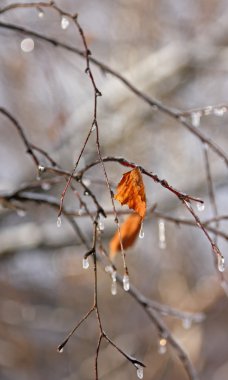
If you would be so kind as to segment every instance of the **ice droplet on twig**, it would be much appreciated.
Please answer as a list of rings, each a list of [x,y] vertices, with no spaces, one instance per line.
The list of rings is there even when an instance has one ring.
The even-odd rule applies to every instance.
[[[44,16],[44,11],[42,9],[38,9],[38,16],[39,18],[43,18]]]
[[[84,185],[87,187],[89,187],[91,184],[91,180],[89,178],[85,178],[83,181]]]
[[[78,215],[80,216],[83,215],[83,214],[85,210],[85,209],[84,205],[81,205],[78,211]]]
[[[61,21],[61,27],[64,31],[65,30],[69,27],[70,22],[69,19],[64,16],[62,16]]]
[[[91,129],[92,132],[96,130],[96,125],[94,123]]]
[[[143,371],[144,371],[143,367],[138,364],[135,365],[137,369],[137,376],[139,379],[143,379],[144,374]]]
[[[225,270],[225,261],[224,257],[220,254],[220,256],[218,253],[217,258],[217,263],[218,269],[220,272],[224,272]]]
[[[58,349],[59,354],[60,353],[63,353],[64,349],[62,348]]]
[[[145,234],[143,230],[143,223],[141,223],[141,226],[139,234],[139,238],[142,239],[144,238]]]
[[[158,350],[159,354],[165,354],[167,350],[167,339],[163,337],[163,339],[162,337],[159,341],[159,345]]]
[[[114,282],[116,282],[116,271],[112,269],[111,275],[113,283]]]
[[[17,215],[20,217],[24,217],[26,215],[26,211],[22,209],[17,209]]]
[[[113,273],[113,269],[112,265],[107,265],[105,268],[105,272],[113,274],[111,273]]]
[[[48,182],[45,182],[41,184],[41,188],[45,191],[46,191],[50,190],[51,186]]]
[[[112,281],[111,288],[111,293],[113,296],[117,294],[117,285],[116,281]]]
[[[199,112],[193,112],[191,115],[192,126],[193,125],[195,127],[199,127],[200,125],[201,113]]]
[[[191,328],[192,324],[192,319],[187,317],[188,318],[184,318],[182,322],[182,324],[183,328],[187,330]]]
[[[57,219],[57,227],[60,228],[62,223],[60,215]]]
[[[83,262],[82,263],[83,269],[88,269],[89,267],[89,262],[88,258],[83,258]]]
[[[99,218],[98,226],[100,231],[103,231],[105,227],[104,224],[104,222],[100,219]]]
[[[159,248],[161,249],[165,249],[166,247],[166,243],[165,226],[165,221],[163,219],[159,219],[158,225],[159,233]]]
[[[125,291],[129,291],[130,287],[130,284],[129,277],[126,273],[123,277],[123,287]]]
[[[41,165],[38,166],[38,171],[36,179],[38,180],[36,181],[40,181],[41,177],[41,174],[45,171],[45,167]]]
[[[205,204],[200,202],[198,202],[197,205],[197,209],[200,213],[201,212],[205,210]]]

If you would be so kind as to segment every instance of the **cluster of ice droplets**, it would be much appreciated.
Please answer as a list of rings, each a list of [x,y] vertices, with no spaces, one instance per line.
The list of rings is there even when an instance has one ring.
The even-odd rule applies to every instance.
[[[195,111],[191,113],[191,121],[193,126],[195,127],[199,127],[201,118],[203,115],[206,116],[211,115],[220,116],[220,117],[224,115],[228,110],[228,108],[225,106],[219,106],[217,107],[209,106],[204,109],[200,111]]]
[[[125,291],[129,291],[130,287],[130,285],[129,276],[126,274],[124,274],[123,279],[123,287]]]
[[[164,219],[159,219],[158,224],[159,243],[159,248],[161,249],[165,249],[166,247],[166,238],[165,227],[165,223]]]
[[[135,364],[136,370],[137,368],[136,374],[137,372],[137,376],[139,379],[143,379],[144,374],[144,370],[143,366],[139,365],[140,364]]]
[[[205,116],[212,115],[212,114],[216,116],[223,116],[227,111],[227,107],[225,106],[219,106],[215,107],[213,106],[210,106],[206,107],[203,111],[203,113]]]
[[[223,106],[224,107],[217,107],[213,109],[213,111],[214,115],[219,116],[223,116],[227,111],[227,107]]]

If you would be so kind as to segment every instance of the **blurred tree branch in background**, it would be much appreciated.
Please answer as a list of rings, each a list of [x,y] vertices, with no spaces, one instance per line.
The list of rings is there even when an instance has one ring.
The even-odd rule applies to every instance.
[[[228,291],[225,267],[227,241],[226,224],[228,217],[227,190],[227,84],[225,63],[227,52],[227,4],[216,0],[195,2],[144,1],[86,2],[69,1],[17,2],[4,1],[0,8],[1,52],[2,61],[0,114],[1,124],[1,207],[0,256],[2,263],[0,278],[2,289],[0,320],[0,364],[3,379],[25,378],[87,379],[143,377],[154,379],[225,379],[228,367],[226,340]],[[140,216],[139,242],[126,250],[123,222],[132,211],[117,205],[115,192],[121,176],[137,172],[146,195],[147,213]],[[109,242],[116,231],[120,253],[114,260],[109,251]],[[128,200],[128,206],[139,201],[138,180],[132,177],[134,202]],[[93,273],[86,274],[91,262]],[[117,287],[126,291],[117,294]],[[111,295],[106,291],[111,285]]]

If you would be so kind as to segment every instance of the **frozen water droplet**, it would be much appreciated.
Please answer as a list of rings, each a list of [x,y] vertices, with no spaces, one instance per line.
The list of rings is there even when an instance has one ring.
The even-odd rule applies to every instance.
[[[123,287],[125,291],[129,291],[130,287],[129,276],[125,274],[123,277]]]
[[[104,230],[105,226],[104,227],[104,222],[100,219],[98,223],[99,230],[102,231]]]
[[[64,31],[65,30],[69,27],[70,22],[69,19],[64,16],[61,18],[61,27]]]
[[[82,262],[83,269],[88,269],[89,267],[89,262],[88,258],[83,258],[83,264]]]
[[[46,191],[50,190],[51,186],[49,183],[45,182],[41,184],[41,188],[45,191]]]
[[[60,353],[63,353],[65,351],[63,350],[65,349],[62,348],[58,349],[59,354]]]
[[[116,271],[112,270],[114,269],[112,267],[111,278],[112,276],[112,281],[115,282],[116,282]]]
[[[87,178],[83,180],[84,185],[87,187],[89,187],[91,184],[91,180]]]
[[[91,130],[92,132],[96,130],[96,125],[94,123]]]
[[[145,234],[143,230],[143,223],[141,223],[141,226],[139,234],[139,238],[142,239],[143,239]]]
[[[205,207],[205,204],[200,202],[198,202],[197,205],[197,210],[201,212],[204,211]]]
[[[143,379],[144,373],[143,372],[144,370],[142,366],[138,365],[136,365],[137,371],[137,376],[139,379]]]
[[[26,213],[26,211],[22,209],[18,209],[17,211],[17,215],[20,217],[25,217]]]
[[[60,228],[61,226],[62,220],[61,222],[61,218],[60,215],[57,219],[57,227]]]
[[[194,112],[191,114],[191,118],[192,124],[194,127],[198,127],[200,126],[200,122],[201,114],[200,112]]]
[[[217,266],[218,264],[218,269],[220,272],[224,272],[225,270],[225,260],[223,256],[221,255],[217,255],[217,261],[218,259]]]
[[[40,165],[38,166],[38,170],[40,173],[44,172],[45,168],[44,166]]]
[[[190,318],[184,318],[182,322],[182,324],[183,328],[187,330],[191,328],[192,324],[192,319]]]
[[[117,293],[117,285],[116,281],[112,281],[111,288],[111,293],[112,295],[116,295]]]
[[[166,243],[165,226],[165,221],[163,219],[159,219],[158,225],[159,233],[159,248],[161,249],[165,249],[166,247]]]
[[[41,9],[39,9],[38,12],[38,16],[39,18],[43,18],[44,16],[44,11]]]
[[[113,269],[111,265],[109,265],[105,267],[105,271],[108,273],[112,273],[113,271]]]
[[[165,354],[167,350],[167,340],[165,338],[161,338],[159,341],[159,346],[158,350],[159,354]]]
[[[82,205],[78,211],[78,215],[80,216],[83,215],[84,211],[85,211],[85,207]]]
[[[34,42],[32,38],[26,38],[21,41],[21,50],[26,53],[32,52],[34,48]]]
[[[39,182],[41,178],[41,174],[45,171],[45,167],[40,165],[38,167],[38,173],[36,178]]]
[[[89,194],[89,193],[86,189],[84,192],[84,196],[88,196]]]

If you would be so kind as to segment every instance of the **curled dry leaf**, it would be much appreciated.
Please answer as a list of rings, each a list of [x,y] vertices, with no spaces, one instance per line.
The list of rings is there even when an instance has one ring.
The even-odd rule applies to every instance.
[[[136,213],[133,213],[127,218],[121,226],[120,228],[120,232],[122,240],[123,248],[126,249],[132,246],[134,243],[139,234],[139,232],[141,227],[142,219],[140,215]],[[117,230],[111,241],[109,246],[110,248],[110,255],[111,259],[114,258],[117,252],[121,251],[121,247],[120,243],[119,234]]]
[[[119,201],[123,205],[127,204],[130,209],[132,209],[140,215],[142,219],[145,217],[146,209],[146,202],[145,189],[140,169],[136,168],[124,174],[117,188],[117,192],[114,198]]]

